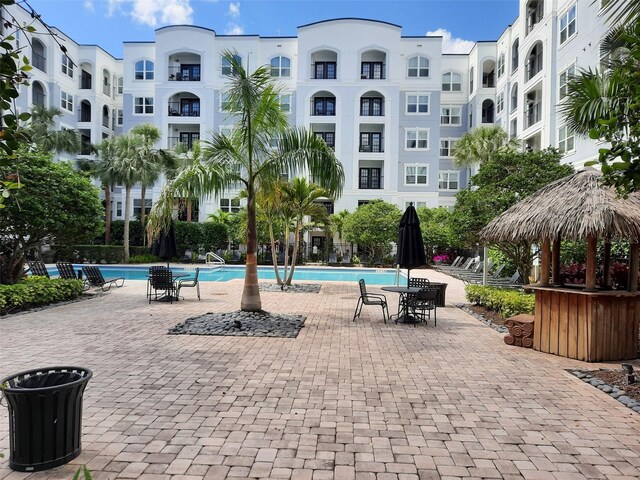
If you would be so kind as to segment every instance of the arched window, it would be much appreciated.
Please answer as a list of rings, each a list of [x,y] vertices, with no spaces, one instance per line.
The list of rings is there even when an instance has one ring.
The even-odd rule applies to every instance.
[[[452,72],[445,72],[442,77],[442,91],[461,92],[462,78],[460,74]]]
[[[517,109],[518,103],[518,87],[517,83],[513,85],[511,92],[511,112],[515,111]]]
[[[134,78],[137,80],[154,80],[154,63],[149,60],[140,60],[135,63],[135,74]]]
[[[82,100],[80,103],[80,116],[79,121],[82,122],[91,122],[91,114],[92,116],[91,108],[91,104],[90,102],[86,100]]]
[[[282,56],[278,56],[271,59],[270,65],[271,67],[271,77],[291,77],[291,60],[287,57]]]
[[[543,67],[543,47],[542,42],[537,42],[533,47],[530,52],[527,58],[527,66],[526,77],[527,81],[531,79],[539,73]]]
[[[474,71],[474,67],[471,67],[469,77],[470,94],[471,93],[473,93],[474,89],[474,78],[475,74]]]
[[[505,54],[504,52],[500,53],[500,54],[498,58],[497,68],[498,72],[497,73],[499,79],[505,72]]]
[[[46,96],[44,88],[40,82],[36,81],[32,85],[32,101],[33,105],[42,106],[42,107],[46,106]]]
[[[482,123],[494,123],[495,119],[495,114],[494,116],[495,111],[494,102],[489,99],[485,99],[482,104]]]
[[[408,59],[407,70],[407,77],[420,77],[422,78],[429,77],[429,72],[430,62],[428,58],[421,56],[415,56]]]
[[[519,39],[516,39],[513,44],[512,47],[512,65],[511,69],[513,73],[515,71],[518,69],[519,59]]]
[[[527,4],[526,11],[526,31],[528,35],[538,23],[540,23],[544,15],[544,0],[532,0]]]

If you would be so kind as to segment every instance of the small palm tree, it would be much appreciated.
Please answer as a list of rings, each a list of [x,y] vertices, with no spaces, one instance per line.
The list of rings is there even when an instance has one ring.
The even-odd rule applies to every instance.
[[[27,129],[32,141],[45,153],[55,152],[60,153],[64,152],[74,154],[80,152],[80,138],[77,130],[64,129],[56,130],[56,126],[55,121],[57,117],[62,115],[62,111],[56,107],[50,108],[39,105],[32,106],[32,114],[30,123]]]
[[[139,137],[130,135],[123,135],[116,138],[116,144],[117,158],[115,162],[114,169],[118,178],[120,183],[125,187],[125,210],[123,242],[124,246],[124,262],[128,263],[130,255],[130,226],[132,206],[131,195],[132,187],[141,180],[142,172],[140,166],[139,152],[141,148],[141,140]]]
[[[105,193],[105,245],[110,245],[110,240],[112,215],[111,204],[111,188],[119,183],[120,179],[120,172],[116,169],[118,168],[117,161],[118,157],[117,146],[115,138],[110,138],[102,141],[98,146],[98,151],[99,155],[97,160],[92,161],[91,175],[100,181]]]
[[[289,128],[287,118],[281,109],[279,97],[280,90],[270,77],[270,68],[262,65],[249,75],[234,52],[226,51],[223,56],[230,66],[229,83],[225,92],[230,106],[229,110],[237,121],[236,126],[230,135],[214,133],[209,141],[204,142],[204,162],[179,174],[167,187],[155,209],[156,219],[150,223],[148,230],[149,234],[159,231],[169,222],[174,195],[181,196],[219,194],[238,183],[242,184],[247,193],[247,247],[245,280],[240,309],[247,311],[258,311],[262,309],[257,276],[257,247],[256,196],[263,182],[279,175],[283,172],[293,173],[306,170],[324,187],[332,193],[341,193],[344,181],[344,174],[342,166],[324,141],[311,132],[301,129]],[[271,146],[273,138],[278,138],[276,149]]]
[[[172,180],[180,175],[186,175],[190,171],[196,170],[203,162],[203,153],[200,141],[195,141],[190,151],[186,149],[183,144],[179,143],[175,149],[173,159],[173,166],[167,169],[166,174],[168,179]],[[193,202],[197,200],[198,196],[189,188],[187,188],[187,196],[183,199],[186,204],[186,219],[187,223],[191,223],[192,219],[193,206]],[[221,211],[219,213],[228,213]]]

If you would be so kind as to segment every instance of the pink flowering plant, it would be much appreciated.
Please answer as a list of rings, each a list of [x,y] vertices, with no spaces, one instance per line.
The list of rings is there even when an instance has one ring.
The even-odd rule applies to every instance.
[[[449,259],[449,256],[446,254],[437,254],[439,255],[435,255],[432,259],[434,263],[439,264],[444,263],[448,263]]]

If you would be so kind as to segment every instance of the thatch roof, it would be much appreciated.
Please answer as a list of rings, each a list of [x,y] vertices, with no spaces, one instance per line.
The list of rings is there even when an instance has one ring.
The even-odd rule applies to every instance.
[[[615,239],[640,241],[640,192],[635,193],[624,199],[617,196],[615,190],[601,184],[602,172],[592,168],[587,168],[551,183],[510,208],[492,221],[481,232],[481,236],[488,241],[501,242],[509,242],[521,240],[536,241],[546,238],[553,239],[560,235],[562,239],[579,240],[594,235],[599,237],[608,236]]]

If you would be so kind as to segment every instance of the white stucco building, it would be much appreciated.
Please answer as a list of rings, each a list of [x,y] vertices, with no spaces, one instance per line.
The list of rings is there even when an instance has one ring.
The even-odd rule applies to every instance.
[[[496,123],[531,148],[560,147],[567,161],[579,166],[597,155],[597,144],[569,133],[558,111],[567,78],[579,68],[596,67],[599,61],[599,42],[608,29],[596,3],[579,0],[521,0],[519,16],[496,41],[476,43],[469,54],[443,54],[441,37],[402,36],[402,27],[381,21],[348,18],[328,20],[300,26],[296,37],[226,36],[198,26],[170,26],[156,29],[154,42],[125,42],[123,59],[116,59],[96,45],[79,45],[59,31],[74,67],[49,36],[34,37],[26,51],[34,66],[30,87],[23,87],[19,108],[26,110],[34,103],[62,108],[59,127],[79,129],[85,144],[84,154],[90,154],[88,146],[142,123],[154,123],[164,135],[158,148],[170,148],[180,142],[188,146],[215,131],[228,131],[235,121],[224,109],[225,72],[230,68],[220,60],[224,50],[236,50],[243,65],[249,69],[270,64],[273,77],[285,88],[282,103],[293,125],[305,126],[324,138],[345,167],[346,181],[343,196],[328,208],[354,210],[360,203],[380,198],[404,208],[409,201],[419,206],[452,206],[458,189],[466,187],[469,171],[455,167],[450,154],[457,139],[473,127]],[[198,211],[200,221],[218,209],[233,210],[236,192],[231,191],[222,198],[202,198]],[[122,217],[123,193],[117,186],[113,193],[115,218]],[[160,183],[148,192],[148,208],[161,191]],[[134,190],[134,215],[140,212],[139,190]],[[12,7],[18,16],[28,14],[19,7]]]

